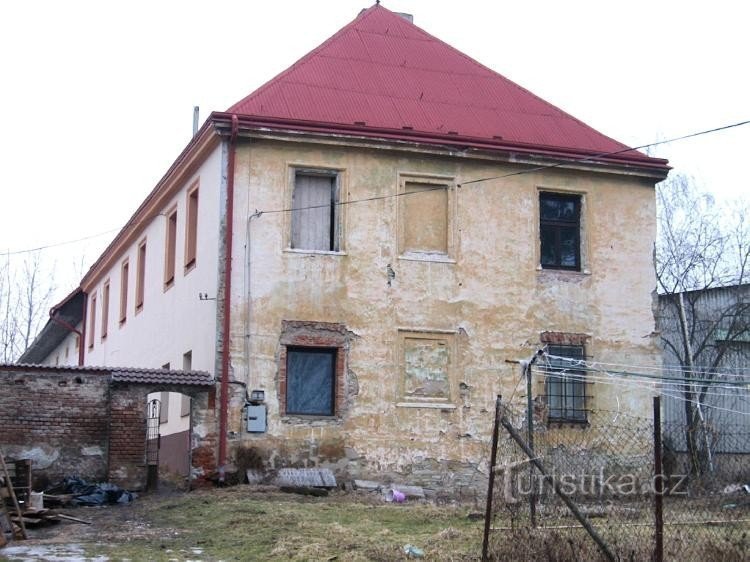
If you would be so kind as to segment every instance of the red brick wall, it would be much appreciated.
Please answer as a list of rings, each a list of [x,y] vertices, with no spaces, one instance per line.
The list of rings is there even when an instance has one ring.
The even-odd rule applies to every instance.
[[[591,337],[585,334],[547,331],[540,334],[540,340],[542,344],[565,345],[585,345],[590,338]]]
[[[78,474],[87,478],[101,480],[106,478],[107,461],[108,407],[108,375],[99,374],[66,372],[56,374],[0,371],[0,446],[9,459],[32,458],[32,469],[38,488],[67,476]]]
[[[143,489],[146,483],[145,447],[146,443],[146,399],[149,392],[166,391],[180,392],[185,389],[178,385],[166,386],[147,384],[112,382],[108,372],[66,371],[64,367],[53,370],[40,370],[9,367],[0,371],[0,447],[8,459],[31,458],[38,490],[66,476],[76,475],[91,481],[109,481],[129,489]],[[194,485],[200,485],[202,481],[210,482],[216,471],[215,453],[217,444],[215,398],[213,387],[203,387],[192,392],[193,400],[192,416],[194,424],[201,427],[201,432],[192,434]]]
[[[146,430],[146,394],[143,388],[128,385],[114,384],[112,388],[110,412],[111,416],[110,423],[109,474],[110,481],[126,488],[141,488],[146,478],[145,456]]]

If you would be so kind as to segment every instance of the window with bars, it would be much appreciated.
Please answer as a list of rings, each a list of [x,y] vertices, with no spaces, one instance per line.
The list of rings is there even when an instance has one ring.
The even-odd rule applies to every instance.
[[[568,359],[581,360],[585,358],[584,346],[578,345],[548,345],[547,351],[550,356],[549,361],[545,368],[546,379],[545,388],[549,422],[564,422],[583,423],[587,422],[586,389],[585,371],[577,367],[576,362]]]

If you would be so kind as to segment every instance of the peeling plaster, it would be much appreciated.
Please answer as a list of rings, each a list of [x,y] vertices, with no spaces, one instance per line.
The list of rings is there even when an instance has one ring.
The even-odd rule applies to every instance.
[[[60,457],[60,449],[46,445],[41,445],[32,447],[14,446],[7,447],[6,453],[9,457],[21,459],[29,459],[33,461],[33,468],[42,470],[51,467]]]
[[[253,310],[246,331],[242,321],[234,325],[233,341],[242,342],[249,333],[248,351],[233,349],[232,363],[238,373],[249,373],[247,383],[266,390],[269,420],[267,435],[241,435],[242,440],[262,450],[267,466],[310,465],[332,462],[319,456],[320,450],[344,440],[337,468],[350,476],[409,475],[434,482],[460,481],[478,486],[487,470],[486,458],[496,395],[512,396],[521,374],[519,366],[506,364],[505,359],[522,359],[535,351],[545,330],[592,334],[586,351],[601,361],[615,361],[624,356],[634,363],[657,366],[660,356],[653,340],[640,337],[653,328],[652,301],[653,277],[650,248],[655,235],[655,190],[640,179],[581,170],[553,169],[517,177],[500,185],[479,184],[456,191],[450,213],[453,261],[426,256],[418,260],[399,255],[400,224],[398,199],[386,197],[397,192],[402,175],[454,177],[456,183],[479,177],[492,177],[519,170],[514,164],[373,150],[299,142],[292,145],[260,139],[242,146],[237,173],[237,209],[289,208],[291,199],[290,170],[293,166],[338,170],[345,199],[383,197],[363,205],[342,205],[342,253],[288,252],[289,214],[269,214],[254,222],[249,256],[254,272],[245,289],[239,276],[231,299],[238,310]],[[339,419],[279,418],[278,365],[283,320],[335,323],[345,327],[348,342],[345,401],[347,406]],[[415,326],[455,334],[450,356],[451,410],[436,408],[402,408],[405,361],[399,338],[399,326]],[[584,194],[584,272],[555,272],[538,268],[538,194],[541,187],[548,191],[571,191]],[[594,388],[596,407],[615,411],[618,400],[637,414],[648,413],[650,406],[646,392],[620,393],[602,385]],[[244,251],[246,216],[236,217],[235,251]],[[439,379],[439,370],[428,368],[423,380]],[[610,246],[613,239],[619,240],[616,256]]]

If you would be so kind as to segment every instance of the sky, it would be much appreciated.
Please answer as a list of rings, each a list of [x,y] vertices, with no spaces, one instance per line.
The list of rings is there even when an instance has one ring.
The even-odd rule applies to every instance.
[[[191,139],[193,106],[200,106],[201,122],[212,110],[223,111],[299,59],[371,5],[363,0],[244,2],[213,0],[206,2],[164,0],[113,2],[11,0],[4,4],[0,21],[0,144],[1,166],[0,249],[17,261],[26,258],[25,249],[54,245],[40,254],[47,271],[54,271],[55,302],[66,295]],[[750,5],[742,2],[713,2],[633,0],[626,3],[568,1],[489,2],[485,1],[389,0],[382,3],[391,10],[413,14],[415,24],[611,137],[634,147],[750,119],[747,25]],[[750,193],[745,165],[750,155],[750,125],[657,147],[651,154],[669,159],[676,172],[689,174],[722,201]]]

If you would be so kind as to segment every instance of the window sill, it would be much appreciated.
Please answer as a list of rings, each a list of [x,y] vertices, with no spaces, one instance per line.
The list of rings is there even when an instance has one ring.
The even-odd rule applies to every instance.
[[[186,264],[185,264],[183,273],[184,277],[186,275],[196,268],[196,263],[197,263],[195,259],[193,259],[193,260]]]
[[[557,419],[553,420],[548,420],[547,424],[549,428],[556,429],[562,429],[567,427],[572,428],[579,428],[584,429],[590,427],[590,422],[587,420],[570,420]]]
[[[301,424],[321,426],[330,425],[337,425],[343,422],[340,416],[311,415],[295,414],[285,414],[280,417],[280,421],[285,424],[295,425],[296,424]]]
[[[575,276],[588,276],[592,275],[591,271],[587,269],[577,270],[568,269],[560,268],[545,268],[540,265],[536,265],[536,271],[542,273],[559,274]]]
[[[422,252],[408,252],[398,256],[399,260],[409,261],[430,262],[440,263],[455,264],[456,260],[451,258],[445,254]]]
[[[333,251],[315,250],[311,250],[288,248],[283,249],[283,253],[295,254],[312,255],[344,256],[349,255],[344,251]]]
[[[450,403],[444,403],[422,402],[399,402],[395,405],[400,408],[423,408],[445,410],[455,410],[457,405]]]

